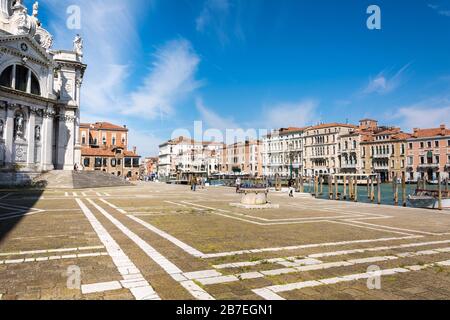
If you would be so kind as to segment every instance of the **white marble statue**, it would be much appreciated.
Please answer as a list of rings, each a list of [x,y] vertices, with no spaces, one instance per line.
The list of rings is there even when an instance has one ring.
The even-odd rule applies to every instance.
[[[83,55],[83,40],[79,34],[77,34],[73,42],[74,46],[74,50],[77,54],[82,55]]]
[[[35,129],[35,137],[36,141],[40,141],[41,137],[41,130],[40,126],[36,126]]]
[[[39,6],[39,2],[37,0],[33,5],[33,11],[32,15],[35,17],[39,16],[38,15]]]
[[[2,139],[4,130],[4,124],[3,120],[0,120],[0,139]]]
[[[24,134],[24,119],[23,114],[19,113],[16,115],[15,122],[15,128],[16,136],[19,137],[23,138]]]
[[[18,13],[17,28],[17,33],[20,35],[27,34],[29,31],[28,17],[26,13],[26,11],[22,11]]]

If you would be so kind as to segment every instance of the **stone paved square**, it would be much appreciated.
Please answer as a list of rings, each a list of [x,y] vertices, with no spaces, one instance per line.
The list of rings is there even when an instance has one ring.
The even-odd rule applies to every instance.
[[[140,183],[130,187],[75,190],[15,191],[0,191],[0,297],[5,300],[26,299],[223,299],[249,300],[254,299],[450,299],[450,214],[445,212],[357,203],[330,201],[304,197],[289,198],[286,193],[269,193],[271,202],[280,205],[280,209],[248,210],[232,207],[229,203],[238,202],[240,197],[232,188],[210,187],[193,192],[186,186],[157,183]],[[367,286],[379,279],[380,289],[371,289]]]

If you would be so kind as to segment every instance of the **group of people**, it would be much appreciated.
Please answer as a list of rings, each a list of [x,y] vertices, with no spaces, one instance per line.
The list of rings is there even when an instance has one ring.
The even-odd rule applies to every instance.
[[[206,184],[207,178],[203,177],[198,177],[192,176],[190,181],[191,191],[196,191],[198,186],[199,186],[203,189],[205,188]]]

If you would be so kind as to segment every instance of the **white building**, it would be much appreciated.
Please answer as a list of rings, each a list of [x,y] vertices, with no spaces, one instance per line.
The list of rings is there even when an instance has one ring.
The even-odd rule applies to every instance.
[[[79,138],[80,100],[80,89],[86,67],[82,62],[82,39],[78,36],[74,39],[74,51],[52,50],[52,35],[44,29],[38,18],[38,3],[33,6],[32,16],[28,14],[27,8],[23,5],[22,0],[0,0],[0,168],[7,169],[17,168],[38,171],[58,169],[73,170],[75,164],[81,162],[81,150]]]
[[[179,137],[179,138],[167,141],[159,146],[159,156],[158,173],[160,178],[172,178],[179,174],[191,174],[208,175],[217,173],[219,165],[219,152],[224,144],[211,142],[198,142],[186,137]]]
[[[312,176],[320,174],[333,174],[340,173],[341,167],[341,136],[347,135],[359,127],[349,124],[329,123],[327,124],[320,124],[306,129],[304,135],[304,174],[308,176]]]
[[[306,128],[281,128],[283,129],[276,130],[263,138],[263,150],[262,154],[263,168],[263,176],[272,177],[277,174],[281,176],[288,177],[292,175],[302,174],[303,170],[304,142],[303,135]]]

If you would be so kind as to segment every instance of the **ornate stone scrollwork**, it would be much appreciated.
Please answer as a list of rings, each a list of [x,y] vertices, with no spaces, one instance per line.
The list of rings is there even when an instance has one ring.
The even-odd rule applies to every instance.
[[[26,7],[22,3],[22,1],[17,1],[13,7],[12,25],[14,26],[16,36],[17,35],[21,35],[30,34],[32,37],[36,33],[37,22],[35,18],[28,16]]]
[[[38,27],[35,34],[34,38],[44,49],[48,50],[52,47],[53,43],[53,38],[51,34],[46,30],[41,27]]]
[[[45,118],[55,118],[56,114],[56,113],[53,109],[49,108],[45,109],[47,110],[43,110],[42,117]]]

